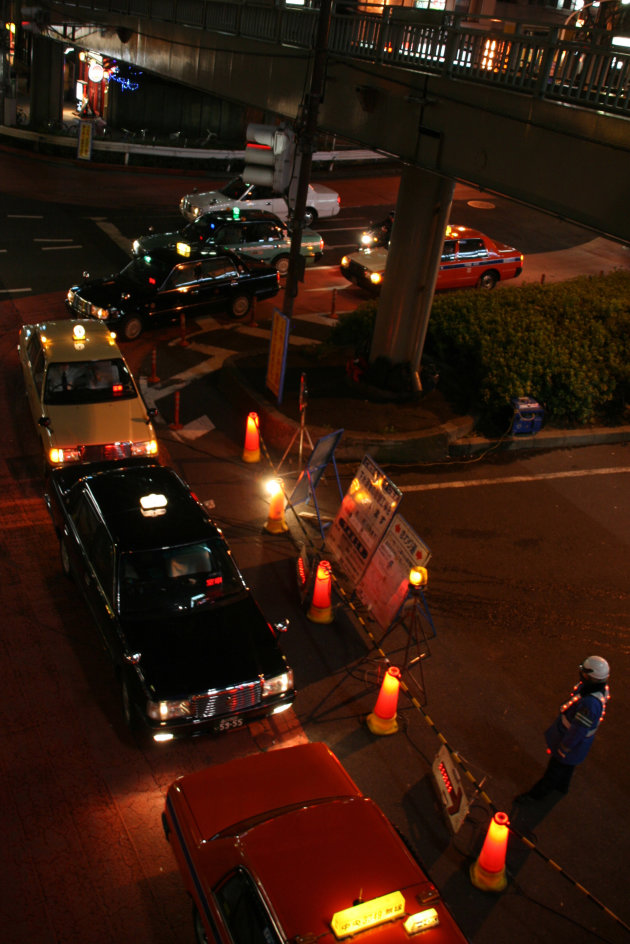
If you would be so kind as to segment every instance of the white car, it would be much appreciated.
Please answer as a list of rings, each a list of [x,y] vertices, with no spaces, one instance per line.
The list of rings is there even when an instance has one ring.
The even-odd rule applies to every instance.
[[[273,193],[270,187],[246,183],[239,177],[232,180],[220,190],[199,193],[194,191],[180,199],[180,211],[187,220],[193,221],[208,211],[219,211],[235,207],[245,210],[259,209],[271,212],[285,222],[289,216],[289,208],[285,196]],[[338,215],[340,208],[340,195],[324,185],[315,183],[308,186],[307,204],[304,222],[306,226],[312,226],[317,219]]]

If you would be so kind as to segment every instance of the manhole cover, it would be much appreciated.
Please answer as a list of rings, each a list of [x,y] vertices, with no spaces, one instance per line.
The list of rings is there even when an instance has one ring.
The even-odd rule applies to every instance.
[[[472,200],[474,201],[468,201],[468,205],[473,208],[484,209],[490,210],[495,209],[495,204],[485,201],[478,201]]]

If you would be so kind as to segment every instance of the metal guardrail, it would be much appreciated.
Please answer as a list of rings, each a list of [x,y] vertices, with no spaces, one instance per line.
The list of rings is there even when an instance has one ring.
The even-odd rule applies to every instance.
[[[444,13],[437,23],[431,12],[406,7],[388,6],[375,11],[348,15],[332,12],[327,51],[335,57],[400,66],[410,70],[496,86],[533,96],[623,116],[630,115],[630,52],[613,47],[611,31],[593,30],[578,40],[564,36],[575,31],[555,27],[543,36],[526,34],[521,23],[503,21],[501,32],[481,17],[474,24],[459,15]],[[281,1],[247,0],[63,0],[56,12],[75,10],[98,20],[98,13],[118,14],[172,23],[302,49],[314,49],[318,9],[286,6]]]

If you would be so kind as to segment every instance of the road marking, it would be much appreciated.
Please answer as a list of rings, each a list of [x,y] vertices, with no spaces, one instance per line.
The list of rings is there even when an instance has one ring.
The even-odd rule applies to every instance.
[[[28,293],[32,291],[32,288],[28,287],[29,288],[16,288],[0,289],[0,294]]]
[[[41,249],[43,251],[52,251],[81,249],[84,247],[80,244],[74,244],[72,245],[68,245],[42,246]]]
[[[465,488],[479,486],[527,483],[537,483],[543,481],[565,478],[574,478],[601,475],[630,474],[630,467],[622,467],[620,468],[609,468],[586,470],[569,470],[564,472],[542,473],[538,475],[522,476],[512,476],[494,479],[482,479],[470,481],[461,481],[430,483],[401,487],[401,491],[404,493],[453,488]]]
[[[91,218],[94,223],[117,245],[124,251],[127,256],[131,255],[131,240],[123,236],[119,229],[112,223],[101,218]]]
[[[66,238],[55,238],[47,237],[45,238],[35,238],[32,240],[36,243],[72,243],[72,237]]]
[[[7,218],[12,219],[44,219],[43,215],[37,214],[7,214]]]

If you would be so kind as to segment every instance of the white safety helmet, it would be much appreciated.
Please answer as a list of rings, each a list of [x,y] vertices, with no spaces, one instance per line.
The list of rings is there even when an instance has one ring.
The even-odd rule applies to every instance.
[[[610,670],[608,662],[604,658],[597,656],[590,656],[580,665],[580,671],[583,677],[590,681],[605,681],[609,678]]]

